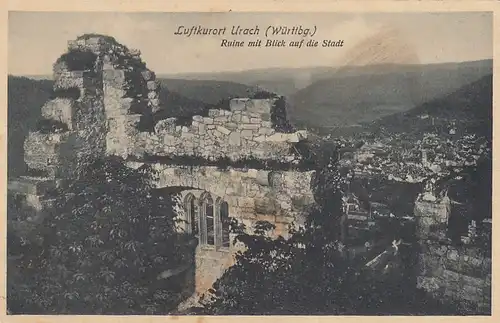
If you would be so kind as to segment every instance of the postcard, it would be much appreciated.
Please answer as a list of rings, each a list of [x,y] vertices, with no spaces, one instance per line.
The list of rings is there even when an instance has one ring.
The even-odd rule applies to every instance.
[[[445,7],[429,3],[398,10],[377,9],[351,10],[346,2],[341,9],[312,10],[277,4],[268,10],[225,10],[223,5],[200,9],[164,8],[129,10],[123,8],[51,10],[9,8],[7,45],[6,200],[5,294],[8,321],[25,316],[90,315],[179,317],[246,316],[492,316],[493,108],[494,7],[487,4],[475,9],[471,3]]]

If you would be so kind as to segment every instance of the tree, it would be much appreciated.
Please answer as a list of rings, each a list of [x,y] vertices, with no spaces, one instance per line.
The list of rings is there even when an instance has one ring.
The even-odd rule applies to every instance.
[[[8,297],[24,304],[9,304],[9,308],[26,312],[44,309],[46,314],[115,314],[164,313],[178,301],[180,287],[158,282],[157,275],[162,271],[186,262],[186,258],[182,251],[183,244],[173,230],[173,213],[170,199],[155,193],[151,184],[153,173],[147,166],[136,170],[126,167],[117,157],[97,161],[83,170],[83,176],[69,184],[57,194],[53,212],[39,232],[43,237],[42,245],[25,254],[17,266],[18,276],[26,284],[17,286],[16,294]]]

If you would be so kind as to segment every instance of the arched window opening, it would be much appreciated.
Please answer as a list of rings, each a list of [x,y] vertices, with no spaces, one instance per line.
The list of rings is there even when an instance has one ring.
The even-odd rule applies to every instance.
[[[223,201],[220,205],[220,212],[221,234],[221,246],[227,248],[228,248],[230,243],[229,232],[229,226],[230,222],[229,215],[229,210],[228,203]]]
[[[214,209],[213,200],[209,197],[206,201],[205,205],[205,209],[207,228],[207,244],[211,245],[215,245],[215,228]]]
[[[201,201],[201,207],[202,215],[200,223],[200,228],[201,232],[200,239],[202,244],[207,245],[215,245],[216,234],[215,233],[215,219],[214,204],[213,200],[210,195],[207,193],[202,196]]]
[[[200,245],[218,248],[230,248],[230,240],[229,235],[230,227],[229,208],[228,203],[219,198],[218,197],[215,201],[207,191],[201,195],[199,202],[199,224],[198,228]]]
[[[187,233],[197,235],[198,233],[198,221],[197,210],[196,199],[192,194],[188,194],[185,199],[185,211],[186,215],[185,222],[185,230]]]

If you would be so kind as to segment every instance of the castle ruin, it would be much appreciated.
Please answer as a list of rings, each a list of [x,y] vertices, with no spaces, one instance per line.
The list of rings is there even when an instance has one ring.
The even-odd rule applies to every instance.
[[[283,109],[277,108],[278,98],[250,99],[232,99],[228,107],[208,110],[206,115],[195,115],[185,124],[174,118],[154,120],[154,116],[162,107],[159,96],[160,85],[153,73],[141,59],[139,51],[128,49],[110,37],[99,35],[85,35],[68,43],[68,52],[62,55],[54,65],[54,97],[41,107],[43,118],[60,125],[51,130],[31,132],[24,143],[25,163],[38,176],[22,176],[9,182],[9,192],[22,196],[25,204],[39,211],[40,217],[29,221],[42,221],[45,209],[51,208],[51,190],[78,176],[79,171],[94,160],[106,156],[119,156],[125,159],[130,167],[151,166],[160,173],[153,185],[167,194],[173,190],[180,193],[181,229],[197,236],[195,283],[197,293],[204,293],[234,260],[233,256],[236,247],[232,245],[228,228],[229,218],[236,218],[250,230],[257,221],[266,220],[276,225],[274,235],[288,236],[288,226],[302,224],[309,209],[314,203],[311,181],[314,171],[303,165],[304,159],[294,148],[296,144],[307,139],[307,131],[283,131],[278,125],[285,116]],[[438,297],[448,297],[468,300],[483,306],[490,301],[491,273],[491,259],[481,256],[470,248],[458,248],[446,243],[443,234],[447,228],[448,209],[445,202],[418,200],[414,206],[418,224],[418,237],[421,243],[419,286]],[[243,161],[253,161],[253,167],[242,167]],[[229,166],[222,169],[216,165],[223,162]]]
[[[310,185],[313,171],[306,169],[298,170],[296,166],[303,162],[300,155],[292,147],[308,137],[305,131],[281,133],[276,125],[276,98],[256,99],[232,99],[227,109],[209,109],[207,115],[194,115],[189,123],[179,124],[174,117],[151,123],[152,117],[160,108],[159,91],[160,85],[154,74],[141,60],[139,51],[128,49],[110,37],[98,35],[86,35],[68,43],[68,50],[54,65],[54,91],[56,97],[48,101],[41,109],[44,118],[58,124],[58,128],[30,133],[24,143],[25,162],[29,168],[41,176],[23,176],[9,182],[9,191],[23,196],[26,204],[43,213],[51,204],[50,190],[77,176],[82,168],[97,158],[111,155],[123,157],[131,168],[148,164],[158,171],[157,181],[153,184],[160,190],[180,192],[183,221],[182,229],[197,235],[199,242],[196,252],[195,291],[204,292],[233,261],[233,246],[229,243],[228,218],[236,218],[250,230],[255,222],[265,220],[276,225],[274,235],[287,236],[289,225],[301,224],[308,206],[315,203]],[[237,167],[245,160],[254,161],[255,168]],[[217,165],[223,159],[230,167],[221,170]]]

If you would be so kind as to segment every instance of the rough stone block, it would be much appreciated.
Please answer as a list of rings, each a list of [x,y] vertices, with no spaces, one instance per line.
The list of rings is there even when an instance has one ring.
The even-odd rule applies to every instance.
[[[159,87],[159,83],[156,81],[148,81],[147,84],[147,89],[150,91],[154,91],[158,89]]]
[[[219,132],[225,135],[228,135],[232,132],[226,128],[221,126],[217,126],[216,128],[218,132]]]
[[[266,197],[261,197],[263,198],[256,198],[255,201],[255,212],[258,214],[265,214],[272,215],[276,214],[278,208],[274,200]]]
[[[198,131],[200,135],[206,134],[205,133],[205,127],[206,127],[204,123],[200,123],[198,127]]]
[[[154,80],[156,77],[155,73],[153,71],[149,70],[145,70],[141,72],[143,79],[146,81]]]
[[[236,131],[234,131],[230,133],[228,141],[230,146],[240,146],[241,144],[241,133]]]
[[[41,109],[41,113],[44,118],[59,121],[67,125],[69,130],[74,129],[75,125],[75,121],[76,107],[75,103],[72,99],[66,98],[57,98],[47,102]]]
[[[248,130],[255,130],[259,129],[260,124],[241,124],[241,129]]]
[[[276,133],[274,134],[266,137],[266,141],[271,142],[283,142],[287,141],[287,136],[286,138],[285,134],[280,133]]]
[[[238,123],[241,122],[242,117],[240,113],[233,113],[233,115],[231,117],[231,121]]]
[[[106,107],[106,115],[111,116],[123,115],[130,114],[144,114],[147,110],[148,106],[148,102],[144,100],[129,98],[123,98],[113,102],[105,102],[109,104]]]
[[[253,136],[253,131],[251,130],[242,130],[241,132],[241,136],[244,138],[252,138]]]
[[[260,185],[265,186],[269,186],[270,184],[269,177],[270,179],[270,172],[268,171],[262,170],[258,170],[256,176],[256,182]]]
[[[122,87],[126,84],[126,74],[124,70],[117,69],[113,69],[111,70],[104,70],[103,73],[103,81],[109,86],[121,88]]]
[[[229,121],[229,117],[227,116],[219,116],[214,118],[214,122],[218,124],[223,124]]]

